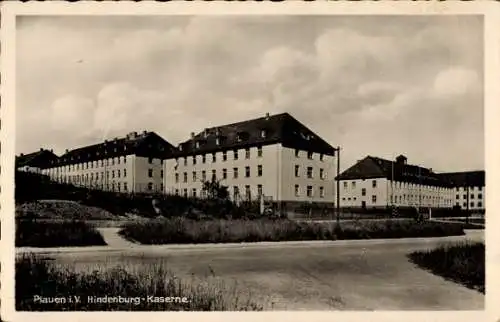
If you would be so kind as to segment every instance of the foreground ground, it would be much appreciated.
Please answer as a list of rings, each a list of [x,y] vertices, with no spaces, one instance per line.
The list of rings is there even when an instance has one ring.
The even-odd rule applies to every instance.
[[[295,242],[218,245],[169,245],[155,246],[133,245],[117,237],[116,228],[101,229],[108,246],[74,248],[42,249],[35,251],[47,254],[58,262],[81,270],[99,266],[134,265],[147,265],[165,261],[170,269],[180,276],[188,275],[207,276],[211,275],[238,282],[239,286],[250,290],[266,309],[283,310],[460,310],[483,310],[485,297],[480,293],[434,275],[415,266],[406,257],[411,251],[429,249],[444,243],[466,240],[484,240],[483,231],[468,231],[467,236],[421,239],[340,241],[328,242]],[[18,249],[19,253],[34,249]]]

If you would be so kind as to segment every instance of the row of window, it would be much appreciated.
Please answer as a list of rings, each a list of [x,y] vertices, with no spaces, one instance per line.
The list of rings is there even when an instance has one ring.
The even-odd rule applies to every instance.
[[[250,159],[251,155],[251,149],[246,147],[245,152],[245,159]],[[238,160],[239,158],[239,150],[235,149],[234,151],[233,149],[233,160]],[[224,162],[228,160],[228,155],[227,151],[223,151],[222,154],[222,161]],[[217,154],[212,152],[211,157],[211,162],[216,164],[217,160]],[[262,147],[257,147],[257,157],[261,157],[263,156],[263,152]],[[199,156],[197,155],[191,157],[192,165],[196,165]],[[201,158],[201,163],[204,164],[207,162],[207,155],[202,153]],[[188,158],[184,156],[183,161],[184,166],[188,166]]]
[[[49,171],[55,172],[60,171],[68,171],[83,170],[96,168],[100,167],[117,165],[122,164],[126,164],[127,160],[125,156],[120,156],[122,157],[118,157],[107,159],[99,160],[76,164],[72,164],[60,167],[50,169]],[[153,164],[155,158],[149,157],[148,162],[149,164]],[[163,160],[159,159],[162,165],[163,165]]]
[[[306,177],[310,179],[313,179],[314,177],[313,167],[310,166],[306,168]],[[319,171],[319,178],[321,179],[325,179],[326,177],[326,173],[323,168],[320,168]],[[295,172],[295,177],[300,177],[300,167],[299,165],[295,165],[295,169],[294,174]]]
[[[307,153],[307,159],[312,160],[314,160],[314,152],[307,151],[303,151]],[[298,158],[300,157],[301,151],[302,150],[296,149],[295,150],[295,157]],[[324,161],[324,156],[323,154],[319,154],[319,159],[320,161]]]
[[[119,170],[114,170],[103,172],[105,171],[99,172],[76,175],[70,175],[68,176],[77,182],[80,182],[92,180],[96,180],[103,179],[106,172],[106,178],[119,178],[123,177],[123,178],[127,177],[127,169],[117,169]],[[152,178],[154,173],[153,174],[153,169],[148,169],[148,177]],[[162,179],[163,177],[163,170],[160,170],[160,175]]]
[[[482,191],[483,187],[481,186],[477,187],[471,187],[470,189],[472,190],[477,189],[478,191]],[[467,189],[464,187],[456,187],[456,191],[459,191],[460,189],[465,190]]]
[[[372,180],[372,187],[375,188],[377,187],[377,182],[376,180]],[[348,182],[343,182],[343,186],[345,190],[346,189],[348,188]],[[356,182],[354,181],[352,181],[351,186],[353,189],[356,188]]]
[[[194,197],[192,198],[202,197],[202,198],[206,197],[206,191],[193,188],[189,190],[185,188],[181,190],[184,197]],[[245,185],[245,193],[244,198],[247,200],[252,200],[251,190],[251,186],[249,185]],[[239,187],[237,186],[233,186],[233,200],[237,200],[241,198],[240,194]],[[257,196],[260,196],[259,197],[263,195],[263,187],[260,183],[258,186],[257,184]],[[179,189],[175,189],[175,195],[179,195],[180,191]]]
[[[480,201],[481,202],[477,202],[477,206],[478,208],[482,208],[483,207],[483,203]],[[474,208],[476,204],[474,203],[476,202],[470,202],[470,207],[473,208]],[[464,202],[463,205],[464,208],[468,207],[467,206],[467,202]],[[457,201],[456,205],[458,206],[460,205]]]
[[[399,202],[407,201],[416,200],[418,196],[410,195],[402,195],[400,196],[390,196],[390,202],[398,202],[398,198],[399,198]],[[422,196],[422,199],[426,199],[429,201],[440,201],[438,200],[444,201],[444,199],[442,196],[441,198],[429,196]],[[372,195],[372,203],[376,203],[377,199],[377,195]],[[351,196],[347,198],[343,196],[342,200],[344,201],[346,200],[351,201]],[[358,199],[355,197],[353,197],[352,200],[356,201]],[[447,202],[451,202],[450,200],[446,200]],[[362,195],[365,196],[365,194]]]
[[[478,194],[477,197],[477,199],[483,199],[483,198],[482,194]],[[470,194],[469,197],[471,199],[475,199],[475,195],[474,194]],[[467,199],[467,195],[465,193],[463,196],[463,199]],[[460,195],[457,194],[456,197],[457,200],[460,199]]]
[[[314,191],[313,186],[309,185],[307,186],[306,187],[306,196],[309,197],[313,197],[314,195]],[[299,197],[301,193],[299,185],[295,185],[294,189],[296,198],[297,197]],[[323,186],[319,187],[319,194],[322,199],[325,195],[325,190]]]
[[[261,177],[263,174],[263,169],[262,165],[257,165],[257,177]],[[245,166],[245,177],[251,177],[251,170],[249,166]],[[222,169],[222,179],[228,179],[228,169]],[[239,172],[236,166],[233,170],[233,178],[236,179],[239,177]],[[201,181],[207,181],[207,174],[204,169],[201,173]],[[194,182],[198,180],[197,173],[196,171],[192,171],[192,181]],[[184,171],[183,176],[183,182],[186,183],[188,182],[188,173]],[[212,179],[217,179],[217,171],[214,169],[211,171]],[[178,183],[179,181],[179,173],[175,173],[175,182]]]

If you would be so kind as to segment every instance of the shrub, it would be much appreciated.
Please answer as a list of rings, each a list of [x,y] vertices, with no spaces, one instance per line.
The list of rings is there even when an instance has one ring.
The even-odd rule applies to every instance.
[[[16,220],[16,236],[15,245],[18,247],[26,246],[41,247],[79,246],[102,245],[106,245],[105,241],[98,231],[91,225],[82,221],[45,222],[40,222],[36,220]]]
[[[485,243],[462,242],[457,244],[441,246],[435,249],[426,251],[420,251],[414,252],[408,255],[411,261],[421,267],[428,270],[437,275],[441,276],[468,287],[479,291],[485,293]]]
[[[411,220],[361,221],[343,222],[338,225],[330,223],[298,222],[285,219],[279,220],[262,219],[249,221],[245,220],[219,220],[197,221],[179,217],[154,221],[131,223],[125,224],[120,232],[124,237],[145,244],[194,243],[211,243],[277,241],[322,240],[347,239],[395,238],[416,237],[438,237],[464,234],[462,224],[426,222],[418,224]]]
[[[253,310],[262,310],[262,307],[251,300],[249,295],[234,285],[230,286],[215,278],[206,278],[202,281],[194,278],[182,280],[169,271],[163,262],[153,265],[143,266],[137,269],[118,267],[108,269],[100,267],[92,272],[80,272],[59,266],[45,259],[29,254],[16,259],[15,285],[16,297],[16,309],[20,311],[100,311],[135,310],[140,311],[169,310],[173,311],[186,310],[194,311]],[[107,296],[140,299],[139,303],[91,303],[87,297],[101,296]],[[67,298],[75,295],[80,297],[81,302],[44,304],[33,301],[35,295],[50,298]],[[152,303],[147,301],[147,296],[164,297],[184,297],[188,298],[188,303]]]

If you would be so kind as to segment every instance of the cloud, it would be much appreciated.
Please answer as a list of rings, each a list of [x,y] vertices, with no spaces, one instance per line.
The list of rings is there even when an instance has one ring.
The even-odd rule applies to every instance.
[[[28,152],[50,144],[56,151],[97,142],[106,137],[122,136],[130,131],[153,130],[172,143],[177,144],[203,128],[260,116],[266,113],[289,112],[332,144],[344,146],[344,167],[368,154],[389,157],[402,153],[408,154],[409,161],[452,170],[483,167],[483,104],[481,19],[477,17],[293,17],[201,17],[70,17],[24,17],[18,28],[17,93],[17,152]],[[458,142],[475,145],[474,152],[463,158],[464,149]]]

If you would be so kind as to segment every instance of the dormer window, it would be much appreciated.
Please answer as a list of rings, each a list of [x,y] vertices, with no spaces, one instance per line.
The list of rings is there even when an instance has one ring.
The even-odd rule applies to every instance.
[[[267,136],[267,132],[264,128],[262,131],[261,129],[261,138],[265,138]]]
[[[178,150],[179,148],[179,152],[180,151],[184,150],[182,149],[182,145],[179,145]]]
[[[216,139],[216,145],[220,145],[220,139],[218,136]]]
[[[242,139],[241,134],[237,134],[237,138],[236,136],[237,142],[241,142]]]
[[[200,142],[196,142],[195,145],[196,148],[198,149],[200,146]]]

